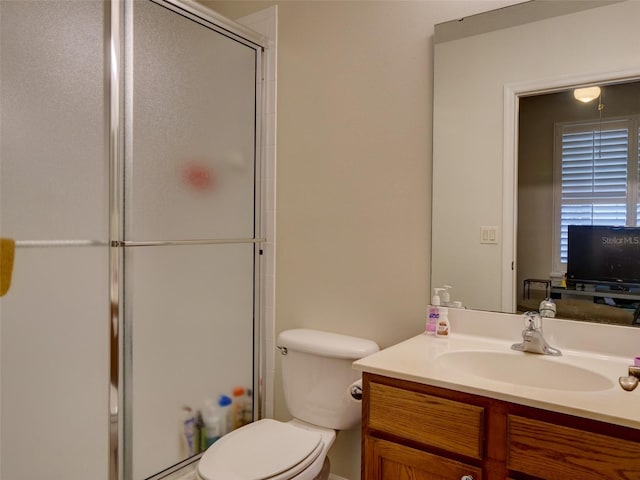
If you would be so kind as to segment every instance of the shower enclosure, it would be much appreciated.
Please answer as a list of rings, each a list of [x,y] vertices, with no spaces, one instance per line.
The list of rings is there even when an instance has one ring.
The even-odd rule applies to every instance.
[[[15,239],[16,250],[10,290],[0,300],[0,479],[25,480],[33,478],[135,480],[159,477],[196,458],[198,446],[190,448],[182,430],[186,406],[194,413],[239,386],[246,390],[254,417],[260,415],[261,341],[262,190],[261,186],[263,38],[219,17],[194,3],[160,0],[108,1],[4,1],[0,2],[0,237]]]

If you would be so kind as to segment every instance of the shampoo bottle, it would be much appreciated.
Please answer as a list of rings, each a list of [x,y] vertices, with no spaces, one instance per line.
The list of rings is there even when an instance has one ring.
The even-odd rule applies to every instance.
[[[448,318],[448,307],[439,307],[439,313],[440,313],[437,325],[436,332],[436,336],[440,338],[447,338],[450,334],[450,324]]]
[[[246,408],[247,398],[244,388],[240,386],[233,388],[232,395],[233,395],[232,402],[233,430],[241,427],[245,424],[244,417],[244,413]]]
[[[243,413],[244,417],[243,422],[245,425],[253,422],[253,401],[252,390],[248,388],[246,391],[246,399],[245,408]]]
[[[222,413],[212,400],[208,400],[205,404],[202,417],[205,428],[204,443],[204,448],[203,450],[209,447],[222,436],[223,432],[224,424]]]
[[[232,399],[225,394],[219,396],[218,402],[218,406],[221,413],[222,420],[221,421],[221,435],[228,433],[233,430],[233,420]]]
[[[182,418],[182,454],[186,457],[190,457],[196,453],[195,446],[195,417],[191,408],[187,406],[183,406],[181,410]]]

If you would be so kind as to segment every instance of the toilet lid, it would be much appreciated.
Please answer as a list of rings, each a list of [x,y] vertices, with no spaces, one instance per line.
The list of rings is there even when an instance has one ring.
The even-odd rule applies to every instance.
[[[289,478],[303,470],[317,458],[323,447],[321,433],[304,429],[270,419],[263,419],[245,426],[224,436],[210,447],[202,456],[198,465],[198,474],[205,480],[277,480]]]

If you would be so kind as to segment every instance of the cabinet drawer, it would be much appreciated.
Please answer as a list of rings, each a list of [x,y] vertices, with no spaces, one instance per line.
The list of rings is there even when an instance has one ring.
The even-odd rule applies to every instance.
[[[582,480],[640,479],[640,444],[626,440],[513,415],[508,415],[508,445],[507,468],[548,480],[565,480],[569,478],[578,478]]]
[[[484,408],[412,391],[372,382],[368,385],[370,397],[368,423],[369,428],[387,433],[476,459],[482,459],[483,451]]]
[[[468,478],[474,480],[483,480],[482,468],[477,467],[387,441],[366,436],[365,441],[365,449],[367,461],[365,465],[365,479],[386,480],[423,480]]]

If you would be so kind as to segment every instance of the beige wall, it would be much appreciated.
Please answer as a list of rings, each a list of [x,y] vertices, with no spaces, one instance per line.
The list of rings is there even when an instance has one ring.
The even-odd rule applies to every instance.
[[[516,1],[461,1],[229,2],[202,2],[229,18],[236,18],[277,3],[279,11],[277,177],[276,330],[280,331],[294,327],[316,328],[370,338],[385,347],[421,332],[429,298],[431,163],[432,57],[432,25]],[[359,477],[359,433],[342,431],[330,455],[334,473],[355,480]],[[276,418],[288,418],[279,383],[276,387]]]

